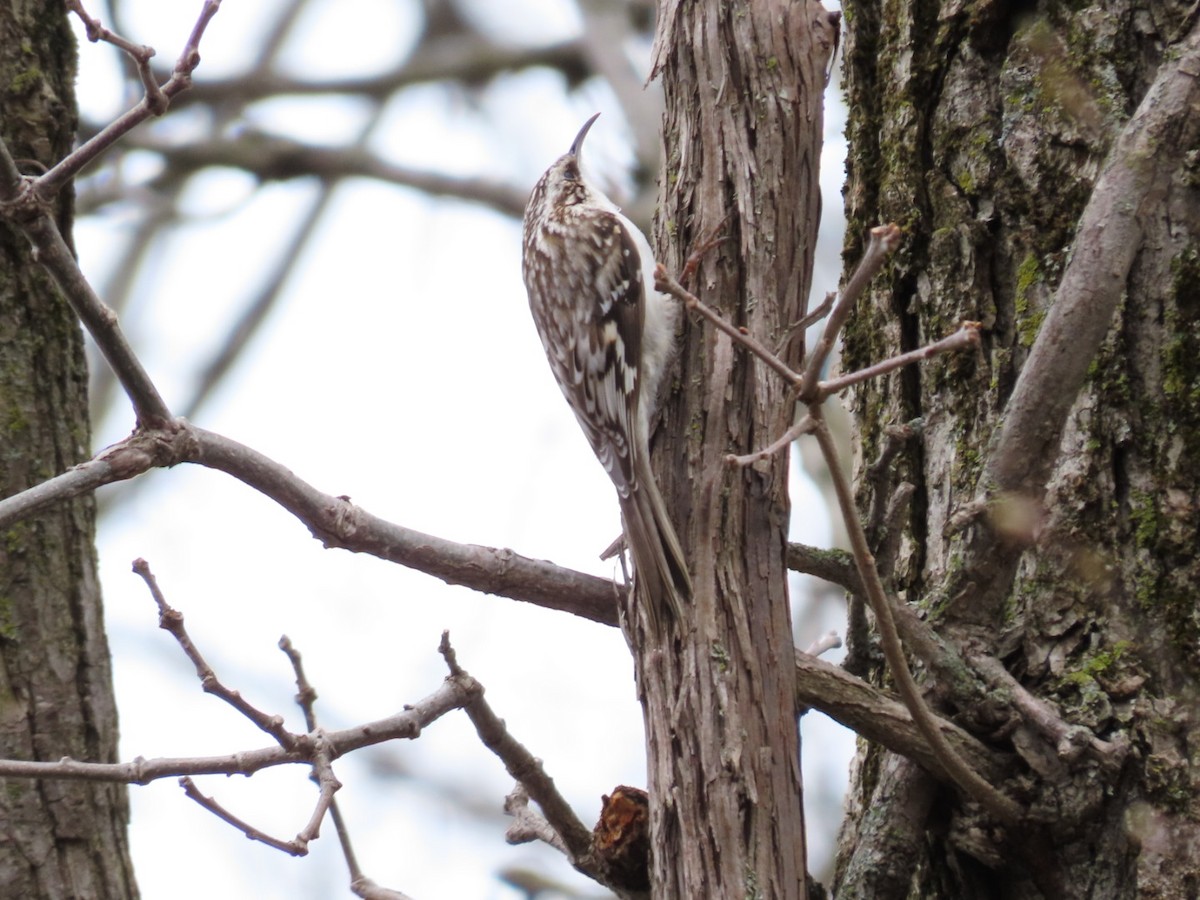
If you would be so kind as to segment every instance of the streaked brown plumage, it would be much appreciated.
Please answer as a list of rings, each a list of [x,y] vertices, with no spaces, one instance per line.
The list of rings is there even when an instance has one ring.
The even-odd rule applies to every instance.
[[[691,596],[691,583],[682,549],[649,465],[649,423],[661,381],[672,354],[679,307],[674,300],[653,289],[654,258],[647,239],[608,199],[581,176],[580,149],[595,116],[586,122],[568,151],[547,170],[533,190],[524,218],[523,272],[533,317],[554,374],[595,453],[616,488],[634,571],[653,627],[660,635],[663,613],[680,619]]]

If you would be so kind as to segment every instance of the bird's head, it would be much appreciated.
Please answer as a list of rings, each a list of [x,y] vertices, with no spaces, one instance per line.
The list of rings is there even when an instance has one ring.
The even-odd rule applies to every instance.
[[[595,202],[594,198],[598,192],[587,183],[581,172],[581,151],[584,140],[589,130],[600,114],[596,113],[584,123],[566,153],[555,161],[542,177],[534,191],[535,198],[541,197],[541,205],[550,210],[583,203]]]

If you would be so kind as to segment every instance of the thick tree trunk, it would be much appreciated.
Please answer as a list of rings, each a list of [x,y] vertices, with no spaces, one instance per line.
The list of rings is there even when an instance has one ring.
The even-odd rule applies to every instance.
[[[8,529],[0,543],[0,758],[53,761],[65,756],[92,761],[115,761],[117,739],[116,716],[96,568],[92,498],[88,495]],[[0,495],[7,497],[87,458],[90,450],[83,343],[78,322],[48,277],[33,260],[27,238],[0,225]],[[0,896],[7,898],[125,898],[137,896],[126,845],[127,798],[124,786],[78,782],[7,779],[0,794]],[[61,3],[43,4],[0,4],[0,130],[21,166],[51,166],[70,150],[76,123],[74,95],[75,47]],[[63,198],[58,218],[68,235],[71,198]]]
[[[796,713],[791,680],[792,642],[784,555],[789,513],[786,455],[761,468],[729,468],[725,455],[761,449],[790,425],[794,406],[781,382],[707,326],[688,326],[679,373],[654,450],[669,462],[660,478],[690,557],[695,588],[694,608],[678,644],[663,650],[632,636],[648,736],[655,896],[666,898],[731,897],[798,898],[805,896],[805,855]],[[702,298],[773,347],[787,342],[789,324],[801,317],[808,295],[819,212],[818,175],[825,70],[833,42],[833,25],[818,4],[770,2],[745,5],[665,2],[659,8],[656,59],[666,96],[666,168],[662,179],[659,227],[660,260],[678,274],[691,244],[729,215],[727,242],[706,257],[695,286]],[[797,362],[802,349],[792,341],[786,356]]]
[[[1006,829],[986,820],[915,766],[871,746],[857,761],[834,887],[840,897],[1194,897],[1200,874],[1200,771],[1193,763],[1200,729],[1195,707],[1200,684],[1200,243],[1200,100],[1193,89],[1186,112],[1153,140],[1145,161],[1164,168],[1163,181],[1138,208],[1141,242],[1128,275],[1105,259],[1094,273],[1097,286],[1112,272],[1123,281],[1124,296],[1068,418],[1045,486],[1017,498],[989,493],[986,511],[972,506],[985,484],[999,422],[1050,308],[1098,174],[1162,66],[1177,55],[1196,26],[1191,3],[977,4],[848,0],[847,70],[851,142],[848,258],[855,259],[866,227],[893,220],[905,227],[906,244],[846,333],[845,364],[850,369],[944,336],[965,319],[983,323],[984,347],[976,357],[942,358],[863,388],[855,401],[865,464],[878,457],[886,426],[920,418],[924,427],[902,452],[892,485],[908,480],[916,489],[890,582],[896,594],[969,658],[991,653],[1031,692],[1105,744],[1057,745],[983,686],[997,674],[978,664],[974,689],[938,674],[928,679],[932,696],[963,724],[1014,757],[1013,775],[1002,787],[1030,811],[1023,827]],[[871,648],[860,641],[851,655],[863,669],[871,668]],[[990,567],[978,558],[983,545],[996,551]]]

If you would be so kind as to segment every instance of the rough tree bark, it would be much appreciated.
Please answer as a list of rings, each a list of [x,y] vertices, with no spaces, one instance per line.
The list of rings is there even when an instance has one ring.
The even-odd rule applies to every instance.
[[[644,705],[649,752],[654,891],[658,897],[741,897],[804,898],[805,854],[796,712],[790,678],[793,655],[785,559],[789,511],[786,457],[754,469],[730,469],[725,454],[759,450],[789,426],[794,410],[783,384],[711,329],[695,323],[688,327],[677,380],[654,450],[669,461],[660,479],[690,556],[695,587],[694,616],[677,644],[666,651],[632,639]],[[666,2],[658,6],[655,67],[665,89],[665,169],[660,186],[659,259],[677,273],[691,245],[729,216],[727,242],[706,257],[699,271],[698,293],[771,347],[787,343],[789,324],[801,317],[807,301],[820,206],[817,179],[825,75],[835,28],[819,4],[773,2],[744,5]],[[797,364],[803,349],[792,340],[785,357]]]
[[[1021,829],[1006,829],[986,820],[915,765],[870,746],[857,759],[834,888],[843,897],[1194,898],[1200,878],[1200,769],[1193,764],[1200,726],[1194,710],[1200,684],[1200,557],[1200,96],[1194,86],[1169,128],[1149,135],[1132,161],[1135,173],[1157,166],[1146,197],[1131,197],[1140,233],[1128,249],[1133,266],[1102,257],[1093,273],[1097,284],[1115,276],[1121,304],[1098,323],[1109,328],[1079,395],[1022,397],[1026,404],[1073,402],[1059,442],[1050,422],[1041,439],[1058,447],[1043,483],[1032,455],[1029,472],[996,469],[996,437],[1019,378],[1053,305],[1086,204],[1120,133],[1163,68],[1183,60],[1184,80],[1199,77],[1195,5],[1181,2],[990,4],[848,0],[847,66],[850,131],[848,259],[856,259],[867,226],[892,220],[906,228],[905,246],[845,335],[848,370],[942,336],[964,319],[983,322],[984,350],[974,358],[942,358],[863,387],[855,402],[864,465],[879,456],[887,426],[920,418],[924,427],[903,449],[888,491],[903,480],[915,485],[889,586],[977,665],[956,673],[931,665],[930,694],[969,729],[1019,760],[1003,786],[1030,811]],[[1025,714],[1011,718],[1013,689],[988,693],[1005,675],[978,655],[997,656],[1022,685],[1083,731],[1072,731],[1058,747]],[[879,673],[861,617],[852,632],[851,664]],[[992,492],[994,478],[1029,486],[1015,495]],[[864,507],[874,498],[863,480]]]
[[[0,758],[54,761],[67,754],[79,760],[115,761],[117,734],[108,649],[104,633],[94,545],[93,500],[89,494],[7,529],[0,544]],[[34,262],[26,237],[0,225],[0,495],[9,496],[90,457],[86,370],[80,325],[46,273]],[[126,898],[137,896],[126,844],[127,797],[124,785],[4,779],[0,797],[0,896],[16,898]],[[76,126],[74,92],[76,52],[63,4],[0,4],[0,130],[21,166],[50,166],[70,151]],[[66,191],[57,212],[64,234],[68,234],[72,199]]]

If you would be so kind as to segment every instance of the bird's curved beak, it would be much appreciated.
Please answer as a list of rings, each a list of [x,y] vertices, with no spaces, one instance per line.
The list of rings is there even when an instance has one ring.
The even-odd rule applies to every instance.
[[[583,142],[590,128],[599,116],[599,112],[591,117],[584,123],[571,145],[568,153],[578,159]]]

